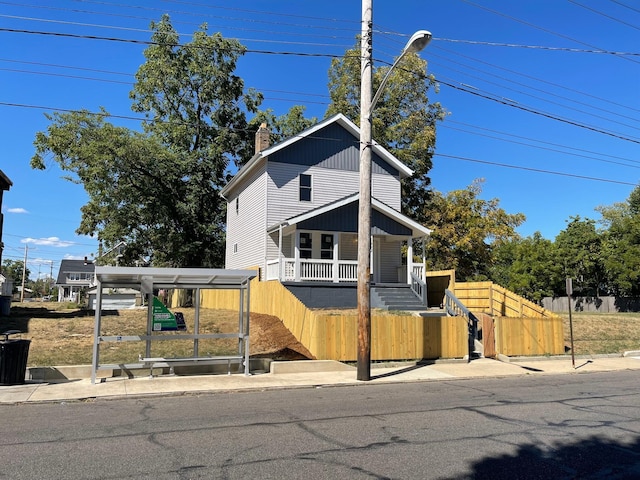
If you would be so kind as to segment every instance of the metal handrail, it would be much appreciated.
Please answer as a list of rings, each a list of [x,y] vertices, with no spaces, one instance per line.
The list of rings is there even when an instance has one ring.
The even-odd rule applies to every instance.
[[[478,319],[450,290],[445,289],[445,310],[449,316],[461,316],[466,319],[468,328],[468,346],[469,350],[468,361],[471,361],[473,352],[475,351],[475,341],[478,340]]]

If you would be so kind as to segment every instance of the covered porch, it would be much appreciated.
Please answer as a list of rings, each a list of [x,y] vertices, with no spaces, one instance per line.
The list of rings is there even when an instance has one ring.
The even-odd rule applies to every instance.
[[[265,273],[265,280],[279,280],[283,282],[314,282],[355,283],[357,279],[357,236],[358,196],[356,195],[335,203],[286,220],[268,229],[268,243]],[[430,234],[429,230],[381,202],[374,199],[372,203],[371,256],[372,283],[411,284],[416,281],[425,282],[424,261],[424,240]],[[419,245],[421,261],[414,261],[415,252],[414,244]]]

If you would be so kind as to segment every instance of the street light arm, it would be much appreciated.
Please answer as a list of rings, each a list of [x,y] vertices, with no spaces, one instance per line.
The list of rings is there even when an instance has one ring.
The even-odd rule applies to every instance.
[[[373,111],[389,78],[391,73],[400,61],[409,53],[416,53],[425,48],[432,38],[432,34],[428,31],[424,30],[420,30],[415,33],[412,36],[409,40],[401,53],[394,62],[386,74],[376,92],[372,100],[370,107],[369,114]]]

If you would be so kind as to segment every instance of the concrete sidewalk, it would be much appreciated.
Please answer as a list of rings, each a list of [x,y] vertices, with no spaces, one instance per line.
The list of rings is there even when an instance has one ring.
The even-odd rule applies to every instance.
[[[98,398],[117,398],[162,395],[180,395],[185,394],[292,388],[302,388],[345,385],[362,385],[472,378],[554,374],[584,374],[592,372],[631,370],[640,370],[640,352],[628,352],[623,356],[576,357],[574,370],[571,357],[527,358],[476,359],[471,362],[446,362],[424,365],[408,364],[374,367],[370,370],[372,378],[368,383],[356,380],[356,368],[335,361],[314,361],[272,362],[270,372],[247,376],[243,374],[191,375],[164,375],[152,377],[105,377],[98,383],[92,385],[89,378],[51,382],[30,381],[23,385],[0,386],[0,404],[9,404],[31,402],[56,402],[79,401]]]

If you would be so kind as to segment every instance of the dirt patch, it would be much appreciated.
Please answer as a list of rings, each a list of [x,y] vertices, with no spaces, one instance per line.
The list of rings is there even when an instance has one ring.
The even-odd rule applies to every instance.
[[[285,326],[279,318],[269,315],[252,313],[250,317],[250,346],[249,350],[252,357],[266,357],[278,360],[293,360],[312,359],[316,358],[303,346]]]

